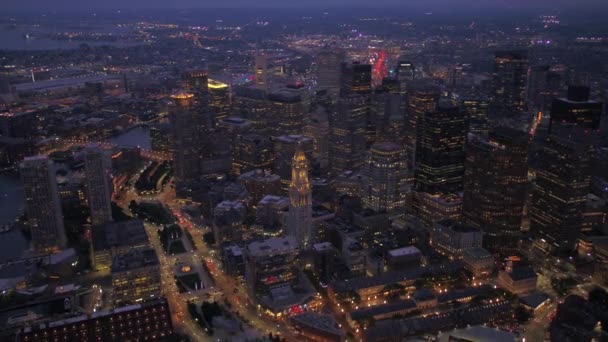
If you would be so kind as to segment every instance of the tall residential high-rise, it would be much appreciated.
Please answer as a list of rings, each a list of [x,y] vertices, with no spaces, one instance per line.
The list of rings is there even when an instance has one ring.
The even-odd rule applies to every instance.
[[[544,239],[554,246],[573,246],[582,226],[584,212],[590,185],[591,174],[592,146],[551,135],[543,143],[538,155],[538,164],[536,168],[536,179],[529,211],[530,221],[530,229],[533,236]]]
[[[268,63],[268,58],[266,54],[262,53],[257,53],[254,58],[255,66],[255,84],[258,89],[265,91],[269,91],[269,86]]]
[[[550,121],[549,126],[549,133],[578,140],[596,134],[600,129],[602,114],[602,102],[594,101],[590,100],[590,88],[582,86],[569,86],[567,98],[555,98],[552,104]]]
[[[201,175],[201,148],[204,148],[201,139],[203,138],[202,129],[203,124],[200,121],[200,114],[194,109],[194,95],[190,93],[181,92],[172,96],[176,106],[169,112],[169,120],[171,127],[171,140],[173,159],[174,174],[178,182],[181,181],[189,181],[199,179]]]
[[[359,95],[351,95],[339,99],[336,110],[330,113],[330,166],[333,176],[338,175],[348,170],[357,170],[363,165],[366,149],[365,133],[368,108],[367,97]]]
[[[47,156],[34,156],[32,157],[26,157],[20,165],[19,169],[21,181],[24,187],[26,202],[26,213],[31,233],[33,247],[36,252],[52,252],[66,247],[66,239],[61,206],[52,162]]]
[[[466,128],[464,116],[457,107],[447,102],[443,102],[434,110],[425,113],[419,122],[416,152],[417,165],[416,180],[416,187],[417,191],[433,193],[437,192],[446,193],[456,192],[462,190],[462,178],[464,174],[464,162],[465,156],[464,149],[466,138]]]
[[[287,190],[291,180],[292,172],[292,165],[293,157],[298,147],[305,153],[307,160],[311,160],[312,158],[314,148],[312,139],[306,137],[301,135],[285,135],[274,138],[274,173],[280,176],[283,189]]]
[[[84,149],[84,161],[86,190],[88,197],[88,202],[91,213],[91,221],[93,225],[100,225],[112,221],[111,198],[112,187],[111,180],[112,169],[110,156],[97,144],[91,144]]]
[[[209,103],[210,108],[214,111],[214,122],[218,122],[223,119],[229,116],[230,112],[230,89],[228,85],[224,83],[210,79],[208,81]]]
[[[520,231],[525,200],[527,192],[528,154],[529,136],[526,132],[504,127],[497,127],[489,133],[489,137],[477,136],[471,136],[467,142],[464,180],[463,211],[464,221],[472,226],[483,230],[486,236],[485,242],[493,248],[497,249],[515,247],[516,239]]]
[[[298,244],[299,248],[303,249],[307,249],[311,243],[313,226],[312,221],[312,198],[311,187],[308,176],[308,162],[303,149],[298,145],[292,161],[292,175],[289,187],[289,207],[287,228],[288,234],[294,237]]]
[[[351,63],[353,64],[342,63],[341,72],[341,87],[340,92],[342,97],[351,94],[357,94],[366,95],[371,94],[372,88],[372,68],[370,64],[362,64],[357,62]]]
[[[341,84],[341,64],[344,59],[344,54],[340,52],[330,51],[325,50],[319,53],[316,58],[317,70],[317,89],[326,91],[331,98],[336,99],[339,93]]]
[[[465,116],[467,127],[467,133],[484,136],[488,135],[488,122],[489,108],[490,104],[488,100],[482,97],[466,97],[461,100],[460,107]]]
[[[406,164],[404,148],[398,144],[388,141],[374,143],[368,153],[367,161],[364,167],[364,180],[362,200],[365,207],[373,210],[377,212],[388,212],[405,207],[405,184]]]
[[[499,51],[495,53],[495,60],[493,76],[493,113],[497,119],[512,116],[516,116],[526,110],[526,93],[528,69],[528,56],[526,51]]]
[[[416,152],[417,138],[419,134],[418,129],[419,123],[426,113],[436,111],[440,95],[439,89],[433,86],[427,85],[420,85],[415,88],[408,91],[407,104],[407,124],[405,141],[406,139],[406,150],[408,157],[408,168],[413,169],[417,163],[416,158]]]

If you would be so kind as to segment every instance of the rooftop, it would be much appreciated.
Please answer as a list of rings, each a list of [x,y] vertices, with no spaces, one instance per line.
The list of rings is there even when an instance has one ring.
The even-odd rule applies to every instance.
[[[440,331],[451,328],[458,325],[473,324],[481,324],[486,322],[499,315],[507,314],[512,312],[512,308],[510,302],[500,302],[502,303],[488,304],[480,306],[469,307],[427,316],[408,319],[389,319],[378,322],[364,333],[367,341],[375,341],[398,340],[409,336],[413,336],[424,333],[426,334]]]
[[[289,198],[284,196],[269,195],[265,195],[258,203],[258,205],[275,204],[285,205],[289,205]]]
[[[290,236],[282,237],[270,238],[262,241],[258,241],[250,243],[247,247],[248,254],[255,257],[266,256],[274,254],[279,254],[295,252],[297,249],[297,244],[295,239]]]
[[[121,272],[151,266],[158,265],[159,261],[155,251],[151,248],[147,249],[141,250],[132,250],[124,254],[117,256],[113,259],[112,266],[112,273]]]
[[[208,79],[208,88],[211,89],[223,89],[228,88],[228,84],[223,83],[216,80],[210,79]]]
[[[194,95],[190,93],[188,93],[184,91],[181,91],[177,93],[172,95],[171,97],[175,99],[188,99],[194,97]]]
[[[461,329],[456,329],[443,333],[439,333],[438,338],[438,342],[445,342],[457,340],[458,341],[467,341],[490,342],[512,342],[516,340],[516,336],[514,333],[507,331],[499,330],[495,328],[478,325]]]
[[[352,320],[358,321],[367,319],[378,315],[389,314],[393,312],[396,312],[409,309],[415,309],[417,305],[414,300],[410,299],[376,306],[369,308],[365,308],[357,310],[350,312],[350,316]]]
[[[393,257],[403,256],[410,255],[421,254],[421,252],[417,247],[413,246],[408,246],[389,251],[388,254]]]
[[[481,247],[473,247],[475,248],[470,248],[464,251],[464,254],[472,257],[477,259],[481,258],[492,257],[492,254],[488,252],[488,251]]]
[[[279,141],[286,143],[295,143],[307,141],[312,141],[311,139],[302,135],[284,135],[276,137],[276,140]]]
[[[102,226],[92,227],[92,234],[93,250],[96,251],[105,250],[113,247],[130,246],[139,245],[148,243],[148,238],[142,221],[138,220],[128,220],[130,221],[114,222],[108,223]]]
[[[334,282],[331,286],[336,293],[352,291],[371,287],[380,286],[406,281],[412,281],[428,275],[439,275],[452,273],[463,268],[461,262],[451,262],[447,263],[424,267],[418,267],[410,269],[384,273],[380,275],[372,277],[363,277],[347,280],[339,280]]]
[[[450,219],[440,221],[436,224],[444,227],[450,229],[455,232],[462,233],[479,232],[479,230],[469,225],[459,223],[455,221]]]
[[[318,243],[313,245],[313,249],[317,252],[322,252],[334,249],[333,244],[329,242],[321,242],[323,243]]]
[[[44,329],[48,326],[49,327],[57,327],[88,320],[112,315],[117,313],[133,311],[149,307],[153,307],[158,305],[162,305],[167,306],[165,298],[157,298],[144,302],[140,304],[130,305],[116,308],[112,310],[104,310],[96,312],[88,316],[86,315],[81,315],[63,319],[51,322],[47,325],[43,324],[39,325],[40,329]],[[27,327],[24,331],[29,332],[36,329],[31,327]]]
[[[290,318],[296,324],[306,325],[319,330],[335,335],[344,336],[344,332],[339,327],[337,323],[331,315],[324,315],[318,314],[311,312],[307,312]]]

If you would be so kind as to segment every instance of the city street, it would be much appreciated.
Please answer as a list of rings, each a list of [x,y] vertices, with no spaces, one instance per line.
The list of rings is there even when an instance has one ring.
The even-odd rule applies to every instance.
[[[192,223],[186,215],[181,214],[180,205],[176,203],[173,189],[168,184],[158,196],[141,198],[136,192],[130,189],[122,193],[117,203],[125,212],[131,213],[127,206],[133,200],[157,200],[170,208],[182,229],[192,235],[196,248],[190,251],[190,241],[183,233],[182,240],[188,252],[172,256],[165,255],[157,233],[158,227],[149,223],[145,224],[146,229],[149,239],[159,258],[161,270],[163,294],[166,296],[172,311],[172,317],[176,330],[185,334],[197,341],[212,340],[190,316],[187,309],[187,301],[192,301],[199,304],[204,300],[215,300],[221,303],[228,302],[234,313],[238,312],[243,319],[242,325],[245,331],[240,335],[221,336],[230,340],[243,340],[257,335],[250,330],[255,329],[259,336],[266,336],[270,333],[284,337],[294,341],[295,337],[284,321],[277,322],[270,317],[262,315],[251,303],[247,295],[246,289],[237,280],[223,274],[221,270],[221,264],[217,258],[216,253],[203,243],[202,236],[207,230]],[[174,279],[175,275],[174,271],[176,262],[188,264],[200,277],[205,286],[199,290],[180,294]],[[213,274],[209,276],[203,266],[203,262],[207,263]],[[219,339],[223,332],[216,330],[215,334]],[[209,278],[213,276],[214,282]]]

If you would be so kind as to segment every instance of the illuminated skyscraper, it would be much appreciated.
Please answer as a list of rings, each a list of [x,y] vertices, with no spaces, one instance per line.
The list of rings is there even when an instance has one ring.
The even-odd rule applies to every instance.
[[[415,67],[413,63],[409,61],[401,60],[403,61],[399,61],[396,70],[397,78],[400,84],[401,92],[405,92],[409,90],[409,87],[412,83],[416,77]]]
[[[592,148],[588,145],[552,135],[544,141],[538,156],[538,164],[536,168],[536,179],[529,213],[530,219],[530,230],[535,237],[542,238],[546,240],[555,247],[560,246],[573,246],[576,239],[581,230],[584,212],[590,185]]]
[[[66,241],[62,211],[52,162],[47,156],[35,156],[33,157],[26,157],[20,165],[19,170],[21,181],[24,187],[26,200],[26,213],[31,232],[33,249],[37,252],[51,252],[65,247]]]
[[[382,89],[386,92],[393,95],[399,95],[401,91],[400,84],[397,78],[385,77],[382,80],[381,89]]]
[[[471,136],[467,142],[464,183],[463,208],[463,216],[466,223],[483,230],[486,235],[485,242],[494,249],[511,248],[515,247],[517,237],[520,231],[525,200],[527,192],[528,154],[529,135],[525,132],[509,128],[501,127],[490,131],[488,139],[481,136]]]
[[[340,89],[341,84],[340,80],[341,74],[341,64],[344,59],[344,54],[340,52],[328,51],[323,51],[318,54],[316,59],[317,69],[317,90],[325,90],[331,98],[337,99]]]
[[[201,148],[203,148],[201,140],[203,136],[199,114],[194,109],[194,95],[190,93],[182,92],[172,96],[176,106],[169,112],[169,119],[171,126],[171,142],[172,148],[174,173],[177,181],[189,181],[199,179],[201,175]]]
[[[208,80],[209,101],[209,105],[215,115],[215,119],[214,120],[216,123],[230,115],[230,89],[228,85],[211,79]]]
[[[275,135],[301,134],[304,123],[304,114],[302,100],[300,96],[296,94],[292,94],[285,92],[269,93],[268,99],[270,102],[272,110],[270,118]]]
[[[313,226],[312,221],[312,197],[311,188],[308,176],[308,162],[305,154],[298,144],[292,162],[292,172],[291,181],[289,187],[289,196],[290,202],[289,206],[287,230],[289,235],[293,236],[297,242],[300,249],[307,249],[311,243]]]
[[[303,131],[303,135],[313,140],[313,159],[319,166],[321,170],[327,170],[329,163],[329,139],[330,129],[327,108],[319,106],[316,111],[310,114]]]
[[[528,57],[526,51],[500,51],[495,53],[495,61],[493,77],[493,112],[497,119],[505,117],[518,115],[526,110],[526,94],[528,67]]]
[[[86,147],[84,151],[84,160],[86,189],[88,197],[88,202],[91,213],[91,221],[93,225],[100,225],[112,221],[111,200],[112,185],[111,180],[112,169],[110,156],[98,145],[92,145]]]
[[[555,98],[552,105],[549,129],[549,133],[577,140],[586,138],[583,136],[590,136],[599,133],[602,114],[602,103],[597,101],[592,101],[589,99],[590,91],[589,87],[577,86],[569,86],[567,98]]]
[[[268,101],[267,93],[264,91],[259,89],[244,87],[235,87],[234,102],[234,107],[233,111],[234,115],[243,117],[251,121],[255,130],[262,131],[268,131],[269,135],[273,131],[271,128],[276,127],[276,122],[273,122],[271,127],[272,108],[273,109],[270,101]]]
[[[528,79],[527,92],[527,100],[529,108],[534,111],[542,111],[546,110],[545,105],[546,105],[545,94],[548,88],[548,82],[550,70],[549,65],[540,65],[536,66],[530,67]]]
[[[259,53],[254,56],[255,62],[255,84],[257,88],[267,92],[269,88],[268,61],[266,54],[262,53]]]
[[[490,104],[488,100],[484,98],[476,98],[468,97],[461,100],[460,108],[465,116],[467,127],[467,133],[484,136],[488,135],[488,122],[489,108]]]
[[[253,133],[247,133],[249,134],[238,135],[234,143],[232,163],[233,168],[233,172],[237,175],[257,169],[266,170],[271,170],[274,162],[273,145],[271,139],[267,137]]]
[[[368,104],[366,96],[352,95],[339,99],[336,110],[330,113],[330,162],[331,172],[334,176],[342,173],[348,170],[357,170],[363,165],[366,151],[365,133]]]
[[[436,110],[425,113],[419,122],[416,155],[417,160],[416,187],[417,191],[433,193],[437,192],[448,193],[456,192],[462,190],[462,178],[464,174],[464,147],[466,139],[466,127],[464,117],[458,108],[446,102],[439,105]]]
[[[274,138],[274,173],[281,177],[281,182],[283,185],[283,189],[287,190],[290,183],[292,172],[292,167],[293,157],[297,148],[304,151],[307,160],[311,160],[313,152],[313,140],[301,135],[284,135]]]
[[[408,157],[408,167],[412,169],[417,164],[416,157],[416,152],[417,138],[419,134],[418,129],[419,123],[426,113],[436,111],[440,95],[439,91],[436,87],[425,85],[421,85],[408,91],[407,104],[407,110],[406,143],[406,150]]]
[[[392,211],[399,208],[404,208],[405,204],[405,179],[406,169],[405,152],[403,147],[395,143],[386,141],[375,143],[369,151],[366,163],[364,167],[363,203],[365,207],[373,210],[377,212]]]
[[[208,103],[208,74],[207,70],[198,70],[191,70],[187,71],[182,74],[182,80],[183,88],[190,93],[194,95],[194,105],[204,109]]]
[[[370,64],[363,64],[355,62],[351,64],[342,63],[341,76],[341,91],[340,89],[341,96],[345,96],[351,94],[370,95],[372,90],[372,68]]]

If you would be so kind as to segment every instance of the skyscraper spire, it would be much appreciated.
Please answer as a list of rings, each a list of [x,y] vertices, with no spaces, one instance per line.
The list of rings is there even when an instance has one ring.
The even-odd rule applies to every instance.
[[[292,175],[289,187],[289,194],[290,202],[288,218],[288,234],[295,237],[301,249],[305,249],[309,246],[312,235],[312,197],[310,184],[308,176],[308,162],[302,147],[298,143],[292,162]]]

